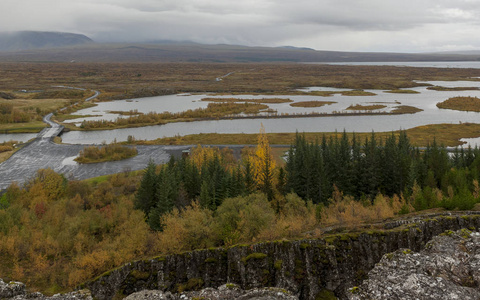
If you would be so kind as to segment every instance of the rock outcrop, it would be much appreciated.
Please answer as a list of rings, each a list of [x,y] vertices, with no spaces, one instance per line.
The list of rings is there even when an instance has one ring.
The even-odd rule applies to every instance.
[[[380,300],[392,300],[397,299],[407,300],[412,299],[426,300],[449,299],[459,299],[466,300],[480,299],[480,233],[463,229],[456,232],[448,231],[432,239],[423,250],[417,253],[407,249],[401,249],[383,256],[380,262],[369,272],[368,277],[359,287],[355,287],[350,290],[349,300],[373,299]]]
[[[287,291],[279,288],[262,288],[243,291],[238,285],[232,284],[221,285],[218,289],[210,288],[203,289],[200,291],[186,292],[174,294],[170,292],[164,292],[156,290],[146,290],[132,294],[125,298],[125,300],[191,300],[198,299],[221,300],[298,300],[298,298]]]
[[[361,232],[330,235],[322,239],[260,243],[251,245],[193,251],[176,255],[163,256],[147,260],[133,262],[111,271],[84,285],[91,290],[93,296],[99,299],[110,299],[129,295],[144,290],[157,290],[175,292],[218,287],[229,282],[235,283],[245,290],[270,286],[278,287],[290,291],[301,299],[314,299],[319,295],[334,295],[346,300],[349,287],[361,285],[367,274],[384,255],[402,248],[406,248],[419,252],[429,240],[447,230],[458,230],[465,227],[476,231],[480,226],[480,215],[447,215],[418,220],[413,223],[406,221],[388,223],[384,228],[371,230],[367,229]]]
[[[65,294],[57,294],[50,297],[45,296],[42,294],[37,292],[35,293],[31,293],[27,292],[25,284],[18,282],[14,282],[14,281],[6,283],[0,278],[0,299],[5,300],[25,300],[23,299],[33,300],[92,300],[90,292],[85,290],[73,292]]]

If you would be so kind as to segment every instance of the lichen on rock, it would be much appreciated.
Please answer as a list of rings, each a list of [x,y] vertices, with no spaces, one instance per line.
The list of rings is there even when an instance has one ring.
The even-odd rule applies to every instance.
[[[185,292],[173,294],[169,292],[164,292],[156,290],[148,290],[142,291],[132,294],[125,298],[125,300],[196,300],[200,299],[219,300],[235,300],[233,299],[243,300],[298,300],[298,297],[283,289],[277,288],[260,288],[243,291],[238,285],[232,284],[224,284],[217,289],[211,288],[206,288],[199,291]]]
[[[449,231],[434,238],[426,244],[425,248],[419,252],[406,251],[403,249],[384,255],[380,262],[368,273],[368,278],[360,286],[350,289],[349,300],[372,299],[380,300],[385,299],[419,299],[423,300],[432,299],[460,299],[464,300],[473,299],[480,299],[480,233],[463,229],[458,231]]]

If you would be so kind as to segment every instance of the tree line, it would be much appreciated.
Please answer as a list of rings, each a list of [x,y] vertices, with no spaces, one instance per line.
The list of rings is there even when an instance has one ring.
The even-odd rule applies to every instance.
[[[190,157],[178,159],[172,156],[168,163],[157,167],[152,161],[146,168],[136,195],[136,207],[144,212],[151,228],[158,230],[162,229],[161,216],[175,207],[184,207],[190,204],[193,200],[197,200],[202,207],[214,210],[221,205],[224,199],[233,197],[249,195],[258,190],[266,194],[269,200],[274,199],[275,187],[275,162],[264,131],[258,137],[258,145],[254,151],[245,148],[241,159],[236,160],[230,149],[222,149],[199,146],[191,150]]]
[[[449,154],[446,148],[434,142],[423,149],[412,146],[406,133],[393,134],[384,139],[377,138],[374,132],[362,142],[354,135],[350,140],[345,132],[339,137],[324,138],[313,143],[306,140],[303,134],[298,133],[286,156],[285,166],[276,167],[265,133],[259,135],[259,144],[255,150],[246,151],[240,160],[236,161],[228,151],[201,147],[192,150],[192,154],[189,158],[173,159],[167,164],[162,166],[148,165],[136,196],[136,206],[144,211],[151,228],[158,230],[162,229],[161,216],[176,207],[180,208],[197,199],[202,207],[214,210],[227,198],[247,195],[258,191],[264,193],[273,204],[288,193],[295,193],[306,201],[311,201],[324,207],[329,205],[336,190],[360,202],[373,202],[377,195],[389,197],[400,196],[408,203],[410,208],[404,211],[428,209],[435,207],[471,209],[478,199],[478,183],[480,175],[480,149],[460,148]]]

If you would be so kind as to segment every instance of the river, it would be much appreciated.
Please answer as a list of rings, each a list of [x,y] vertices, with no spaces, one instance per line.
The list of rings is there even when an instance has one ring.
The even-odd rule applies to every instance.
[[[480,122],[480,113],[438,109],[435,104],[455,96],[471,96],[480,97],[480,90],[464,91],[439,91],[429,90],[425,87],[416,87],[417,94],[399,94],[376,90],[366,90],[378,94],[374,96],[344,96],[337,94],[330,97],[312,96],[273,96],[263,95],[221,96],[225,97],[248,98],[289,98],[296,102],[309,100],[332,101],[336,103],[318,108],[295,108],[286,103],[268,105],[279,113],[304,113],[317,112],[321,113],[344,112],[349,105],[360,104],[366,105],[379,102],[387,107],[382,111],[389,111],[399,105],[411,105],[424,110],[416,114],[390,115],[309,117],[272,119],[250,119],[218,120],[172,123],[163,125],[100,131],[73,131],[64,133],[62,137],[63,143],[78,144],[99,144],[104,142],[121,141],[126,141],[130,135],[139,140],[150,140],[158,138],[204,133],[258,133],[262,123],[267,132],[275,133],[284,132],[324,132],[343,131],[368,132],[372,131],[380,132],[411,128],[429,124],[450,123],[455,124],[467,122],[476,123]],[[101,102],[98,106],[79,111],[76,114],[92,116],[69,121],[78,123],[85,119],[114,119],[119,116],[110,111],[127,111],[135,109],[144,113],[151,111],[161,112],[165,111],[176,112],[202,107],[206,107],[208,103],[200,100],[205,97],[214,97],[210,95],[194,95],[186,94],[113,101],[109,102]],[[452,82],[436,81],[429,84],[447,87],[480,87],[480,81],[458,81]],[[346,89],[336,89],[321,87],[309,87],[305,91],[322,90],[342,91]],[[13,139],[23,141],[17,134]],[[9,134],[0,138],[8,139]],[[27,140],[32,135],[25,135]]]
[[[343,111],[351,104],[370,104],[376,102],[381,102],[388,107],[383,110],[390,110],[400,104],[414,106],[425,110],[416,114],[364,116],[309,117],[281,119],[252,119],[218,120],[192,122],[172,123],[163,125],[102,131],[75,131],[64,133],[62,138],[65,143],[76,143],[87,144],[126,140],[129,136],[133,136],[137,139],[148,140],[179,135],[206,133],[258,133],[262,122],[267,132],[322,132],[343,131],[368,132],[373,130],[377,132],[407,129],[422,125],[443,123],[480,122],[480,114],[473,112],[463,112],[451,110],[438,109],[435,104],[455,96],[475,96],[480,97],[480,91],[439,91],[429,90],[424,87],[412,88],[419,94],[396,94],[375,90],[367,90],[378,94],[374,96],[343,96],[339,94],[330,97],[308,96],[277,96],[298,101],[310,100],[333,101],[337,103],[319,108],[291,108],[288,103],[268,105],[279,112],[298,113]],[[199,100],[208,95],[171,95],[165,96],[100,103],[100,106],[77,112],[81,114],[102,114],[104,118],[115,118],[119,115],[108,114],[108,110],[125,110],[136,109],[141,112],[156,111],[179,111],[200,107],[204,107],[208,104]],[[480,87],[480,81],[458,81],[456,82],[429,82],[430,84],[448,87]],[[268,98],[273,96],[242,96],[240,98]],[[328,90],[328,88],[317,88],[313,87],[308,90]]]

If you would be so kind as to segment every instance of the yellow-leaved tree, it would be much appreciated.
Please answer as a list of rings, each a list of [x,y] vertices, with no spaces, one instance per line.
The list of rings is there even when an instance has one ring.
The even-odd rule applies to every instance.
[[[255,154],[253,158],[254,176],[255,181],[259,190],[266,194],[269,200],[272,200],[274,195],[275,177],[275,166],[276,166],[268,140],[263,123],[258,136],[257,142],[257,146],[255,150]]]

